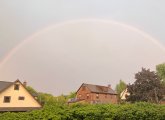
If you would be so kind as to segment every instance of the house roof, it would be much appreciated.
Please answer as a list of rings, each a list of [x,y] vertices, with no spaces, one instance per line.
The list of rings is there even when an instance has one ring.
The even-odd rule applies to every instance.
[[[111,94],[117,94],[113,89],[107,86],[103,86],[90,84],[83,83],[81,86],[82,88],[82,86],[86,86],[91,92],[98,93]]]
[[[0,92],[1,92],[5,89],[7,88],[15,82],[12,82],[0,81]]]
[[[85,100],[86,99],[82,99],[72,98],[68,100],[68,103],[73,103]]]

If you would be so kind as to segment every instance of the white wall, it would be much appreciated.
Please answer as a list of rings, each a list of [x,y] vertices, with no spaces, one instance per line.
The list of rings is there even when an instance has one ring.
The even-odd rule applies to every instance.
[[[41,106],[28,92],[18,81],[17,84],[20,84],[19,89],[20,90],[14,90],[14,85],[11,86],[5,90],[1,93],[0,94],[0,107],[41,107]],[[4,96],[11,96],[11,98],[10,103],[4,103]],[[19,95],[20,96],[24,96],[26,98],[23,100],[18,100]]]

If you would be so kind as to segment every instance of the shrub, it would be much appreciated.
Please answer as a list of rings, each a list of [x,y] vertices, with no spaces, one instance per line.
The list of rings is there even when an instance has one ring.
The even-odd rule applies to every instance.
[[[77,104],[70,106],[56,102],[49,102],[47,103],[46,103],[42,110],[36,110],[29,112],[10,112],[0,113],[0,120],[49,120],[164,120],[165,118],[165,105],[161,105],[148,103],[142,102],[131,104],[124,104],[120,105],[114,104],[97,104],[93,105],[87,104]]]

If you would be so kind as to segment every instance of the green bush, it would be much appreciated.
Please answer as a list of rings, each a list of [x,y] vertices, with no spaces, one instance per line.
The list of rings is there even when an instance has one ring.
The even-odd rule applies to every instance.
[[[120,105],[114,104],[97,104],[93,105],[87,104],[77,104],[69,106],[67,104],[63,104],[56,102],[55,102],[49,101],[51,102],[47,102],[43,108],[44,109],[39,110],[35,110],[30,112],[10,112],[0,113],[0,120],[165,120],[165,105],[161,105],[148,103],[142,102],[131,104],[124,104]]]

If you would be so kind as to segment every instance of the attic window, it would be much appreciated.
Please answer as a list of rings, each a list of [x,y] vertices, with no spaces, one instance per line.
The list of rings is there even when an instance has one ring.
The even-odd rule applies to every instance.
[[[4,96],[4,103],[10,103],[11,97],[12,96]]]
[[[26,98],[24,96],[20,96],[19,95],[18,100],[24,100]]]
[[[19,90],[19,84],[15,84],[14,86],[14,90]]]

